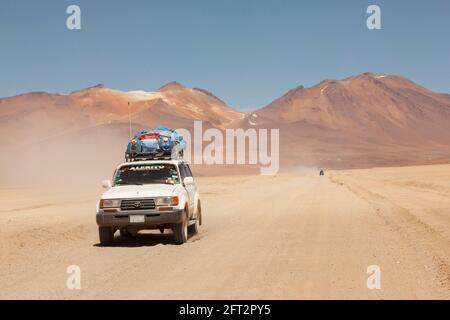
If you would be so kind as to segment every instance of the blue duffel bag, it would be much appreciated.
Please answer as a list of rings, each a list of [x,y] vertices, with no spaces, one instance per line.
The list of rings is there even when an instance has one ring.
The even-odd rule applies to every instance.
[[[156,128],[145,130],[141,130],[137,132],[132,140],[128,144],[125,156],[127,161],[142,160],[146,160],[158,158],[173,159],[173,158],[178,159],[182,157],[186,144],[186,143],[182,136],[174,130],[166,127],[161,126]]]

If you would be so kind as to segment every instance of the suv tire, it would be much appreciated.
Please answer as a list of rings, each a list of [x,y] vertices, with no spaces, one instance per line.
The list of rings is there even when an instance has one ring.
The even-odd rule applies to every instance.
[[[114,240],[114,234],[112,228],[108,227],[99,227],[99,238],[101,246],[107,246],[112,245],[112,244]]]
[[[173,229],[174,239],[176,244],[182,244],[186,242],[187,242],[188,234],[188,217],[186,209],[183,215],[183,219],[182,222],[174,224],[172,228]]]
[[[197,215],[195,220],[195,224],[190,225],[189,228],[189,232],[194,235],[198,233],[199,231],[199,226],[201,225],[202,221],[201,210],[201,206],[200,201],[198,201],[197,210]]]

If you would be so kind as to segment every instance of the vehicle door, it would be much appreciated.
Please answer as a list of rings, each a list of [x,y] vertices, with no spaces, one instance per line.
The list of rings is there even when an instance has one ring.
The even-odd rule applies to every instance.
[[[194,213],[195,194],[196,190],[195,184],[189,184],[184,186],[188,194],[189,208],[190,216]],[[185,164],[184,163],[179,165],[181,177],[184,185],[184,179],[186,177],[192,177],[192,175]]]
[[[198,193],[198,188],[196,184],[191,170],[188,164],[186,164],[186,168],[188,176],[193,178],[194,182],[192,185],[192,189],[193,209],[194,214],[196,214],[197,207]]]

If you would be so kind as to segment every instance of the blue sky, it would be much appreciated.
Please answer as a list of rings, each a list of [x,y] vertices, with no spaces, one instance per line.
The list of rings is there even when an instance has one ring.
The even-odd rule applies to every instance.
[[[0,4],[0,70],[1,75],[0,96],[8,96],[31,91],[68,92],[100,83],[121,90],[154,90],[173,79],[188,86],[206,88],[237,109],[251,109],[265,105],[291,88],[301,85],[310,86],[324,79],[338,79],[368,71],[403,75],[435,91],[450,92],[450,0],[413,1],[317,0],[313,1],[287,0],[134,0],[124,1],[88,0],[84,1],[48,0],[37,1],[2,0]],[[71,31],[66,28],[66,7],[71,4],[80,5],[82,13],[82,30]],[[382,13],[382,30],[371,31],[366,28],[366,8],[371,4],[380,5]]]

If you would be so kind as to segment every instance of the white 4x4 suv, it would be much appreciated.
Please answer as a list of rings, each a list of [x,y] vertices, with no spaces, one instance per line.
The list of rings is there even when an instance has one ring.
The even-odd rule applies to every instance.
[[[124,163],[118,166],[114,174],[113,181],[107,180],[103,182],[103,187],[108,189],[102,196],[97,205],[96,221],[99,227],[99,236],[101,245],[111,245],[114,240],[114,233],[120,229],[120,236],[127,237],[135,235],[139,230],[148,229],[159,229],[163,234],[165,229],[172,229],[176,244],[186,243],[188,236],[188,231],[195,234],[202,222],[201,205],[197,187],[192,176],[191,170],[186,162],[179,160],[150,160]]]

